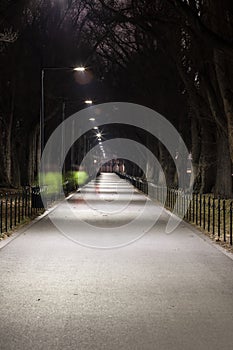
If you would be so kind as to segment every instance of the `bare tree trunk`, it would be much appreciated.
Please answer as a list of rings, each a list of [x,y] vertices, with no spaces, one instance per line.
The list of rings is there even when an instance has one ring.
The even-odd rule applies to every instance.
[[[201,186],[200,162],[201,150],[201,132],[199,123],[197,118],[194,113],[191,118],[191,125],[192,145],[192,162],[195,182],[194,183],[194,188],[195,190],[199,190]]]
[[[216,165],[217,161],[216,154],[216,132],[214,129],[215,125],[209,122],[203,121],[201,128],[201,149],[200,166],[201,170],[200,174],[201,176],[201,180],[200,193],[208,193],[212,192],[215,184]]]
[[[6,139],[5,151],[6,167],[6,173],[7,181],[11,186],[12,182],[12,131],[14,114],[15,94],[15,84],[13,80],[12,94],[11,99],[11,104],[10,109],[9,118],[7,122]]]
[[[12,163],[11,167],[12,177],[12,185],[17,188],[19,188],[21,184],[20,181],[20,171],[19,158],[18,149],[17,149],[15,144],[13,142],[12,145]]]
[[[227,130],[231,160],[233,163],[233,95],[231,83],[230,84],[227,63],[222,53],[215,51],[214,56],[215,66],[219,84],[221,95],[223,102],[224,109],[227,120]]]
[[[194,189],[201,193],[209,193],[213,190],[215,183],[216,165],[217,161],[216,146],[216,139],[215,124],[209,121],[205,120],[201,120],[195,116],[195,112],[191,120],[192,122],[191,126],[192,136],[192,161],[194,173]]]
[[[231,167],[232,167],[229,149],[228,139],[226,138],[224,134],[220,133],[219,132],[217,139],[217,170],[215,186],[214,191],[216,196],[219,196],[225,198],[232,198],[232,171]]]
[[[5,148],[5,140],[7,131],[6,128],[4,120],[1,117],[0,122],[0,136],[1,134],[0,141],[0,160],[1,164],[0,169],[0,183],[1,187],[5,187],[10,185],[9,184],[6,171],[6,167]]]

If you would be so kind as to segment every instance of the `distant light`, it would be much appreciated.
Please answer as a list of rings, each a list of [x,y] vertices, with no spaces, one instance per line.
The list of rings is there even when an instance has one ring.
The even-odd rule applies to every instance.
[[[192,153],[189,153],[188,159],[191,160],[192,160]]]
[[[96,137],[97,136],[99,138],[101,138],[102,134],[101,136],[101,133],[97,133]]]
[[[83,72],[87,69],[86,68],[81,66],[80,67],[76,67],[75,66],[74,71]]]
[[[94,158],[94,164],[98,163],[97,162],[96,158],[95,160]]]
[[[89,121],[95,121],[95,118],[89,118]]]
[[[92,104],[94,102],[91,100],[85,100],[85,102],[84,100],[85,104]]]
[[[98,138],[98,141],[101,141],[101,138]]]
[[[98,130],[98,127],[95,126],[93,129]]]
[[[100,140],[99,144],[102,145],[102,142]]]
[[[191,169],[187,169],[187,174],[191,174],[192,172],[192,170]]]

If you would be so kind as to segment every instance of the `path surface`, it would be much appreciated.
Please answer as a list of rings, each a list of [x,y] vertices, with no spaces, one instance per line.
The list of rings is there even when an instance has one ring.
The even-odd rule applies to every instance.
[[[134,350],[154,349],[163,350],[231,350],[233,346],[233,261],[199,236],[186,224],[182,223],[176,231],[169,235],[164,233],[168,215],[164,210],[159,220],[147,234],[135,241],[147,225],[152,224],[151,217],[159,214],[160,208],[150,201],[146,205],[146,197],[133,189],[130,185],[113,174],[103,174],[98,182],[89,184],[81,194],[75,194],[67,203],[63,202],[52,213],[52,220],[64,230],[63,234],[54,226],[48,217],[42,219],[6,246],[0,252],[0,350],[39,350],[81,349]],[[93,246],[104,247],[122,246],[117,249],[98,249]],[[134,220],[137,215],[141,216],[140,220]]]

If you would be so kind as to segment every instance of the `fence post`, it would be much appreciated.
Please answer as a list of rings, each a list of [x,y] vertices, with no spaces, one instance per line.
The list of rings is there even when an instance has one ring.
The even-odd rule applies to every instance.
[[[218,207],[217,205],[218,213],[218,238],[220,238],[221,234],[220,230],[221,232],[221,202],[219,197],[218,202]]]
[[[26,188],[25,190],[25,217],[27,217],[28,213],[28,193]]]
[[[208,221],[208,232],[210,232],[210,221],[211,207],[211,200],[209,196],[208,198],[208,219],[207,217]]]
[[[182,203],[181,210],[181,215],[184,215],[185,210],[184,212],[185,205],[184,201],[184,199],[185,201],[184,196],[185,195],[183,190],[182,189],[181,199]]]
[[[232,228],[233,230],[232,225],[232,212],[233,202],[231,202],[230,205],[230,243],[232,246],[232,240],[233,242],[232,235]]]
[[[197,194],[193,193],[193,197],[192,206],[193,210],[192,211],[192,221],[194,224],[195,220],[195,195]]]
[[[212,227],[213,235],[214,237],[215,235],[215,198],[213,198],[212,206],[212,210],[213,216],[212,221],[213,229]]]
[[[175,187],[174,189],[174,208],[175,206],[175,205],[178,199],[177,193],[177,189]],[[178,202],[177,205],[178,207]]]
[[[187,195],[184,191],[184,219],[188,220],[188,212],[187,203],[188,203],[187,199]]]
[[[20,202],[21,204],[20,197],[20,192],[18,192],[18,223],[20,223]]]
[[[199,225],[201,228],[202,224],[202,196],[200,193],[199,200],[200,200],[199,207]]]
[[[225,200],[223,200],[223,228],[224,242],[226,242],[226,209]]]
[[[5,203],[5,232],[9,231],[8,230],[8,195],[6,192]]]
[[[17,193],[15,193],[14,204],[14,226],[16,226],[17,222]]]
[[[203,227],[205,230],[206,224],[206,197],[204,194],[203,199]]]
[[[198,225],[198,194],[196,194],[196,225]]]
[[[27,215],[27,189],[24,189],[24,207],[25,205],[24,212],[24,217],[28,216]]]
[[[192,193],[188,195],[190,196],[191,194],[191,200],[190,197],[188,198],[190,199],[189,206],[188,211],[189,209],[188,219],[191,223],[191,210],[192,206],[193,194]]]
[[[10,194],[10,229],[12,229],[12,222],[13,220],[12,215],[13,217],[12,206],[13,202],[12,201],[12,194]]]
[[[31,186],[29,190],[29,194],[30,208],[30,215],[32,218],[33,213],[33,209],[32,196],[32,188]]]
[[[0,203],[0,232],[2,235],[3,231],[3,198],[1,197],[3,197],[1,194]]]
[[[22,190],[21,196],[22,200],[21,215],[22,221],[24,218],[24,195]]]

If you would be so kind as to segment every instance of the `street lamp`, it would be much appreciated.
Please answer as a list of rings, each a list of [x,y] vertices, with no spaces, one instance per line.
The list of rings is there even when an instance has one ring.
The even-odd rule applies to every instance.
[[[93,101],[92,100],[85,100],[85,102],[84,100],[85,104],[91,104],[89,105],[93,104]]]
[[[82,67],[77,67],[73,69],[74,71],[83,72],[87,69],[86,68],[81,66]]]
[[[41,97],[40,116],[40,134],[41,152],[41,156],[44,149],[45,137],[44,133],[45,117],[45,110],[44,91],[44,81],[45,71],[50,70],[55,71],[59,71],[63,70],[72,71],[84,72],[86,69],[85,67],[81,66],[77,67],[43,67],[41,70]]]

